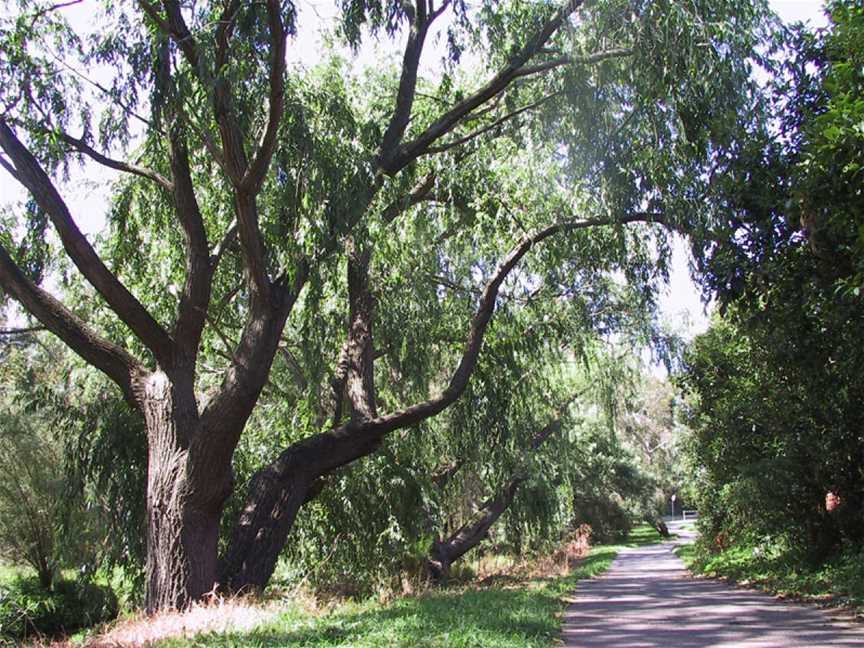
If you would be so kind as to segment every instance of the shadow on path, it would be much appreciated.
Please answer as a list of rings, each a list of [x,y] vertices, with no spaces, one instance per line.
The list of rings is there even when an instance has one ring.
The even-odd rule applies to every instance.
[[[608,648],[662,647],[667,648],[726,647],[784,647],[856,646],[864,648],[864,632],[858,625],[834,622],[821,610],[782,603],[767,595],[730,586],[720,582],[690,577],[682,562],[673,552],[674,544],[666,543],[622,551],[610,569],[600,578],[580,583],[575,594],[575,602],[566,610],[562,638],[566,647],[601,646]]]

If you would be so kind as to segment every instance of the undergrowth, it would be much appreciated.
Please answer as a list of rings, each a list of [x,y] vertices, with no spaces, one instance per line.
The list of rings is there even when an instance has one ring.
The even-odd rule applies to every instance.
[[[661,542],[663,538],[651,527],[640,527],[632,531],[625,545],[594,547],[583,559],[554,574],[549,567],[541,570],[520,570],[514,575],[505,573],[474,584],[432,589],[418,595],[402,597],[386,604],[373,601],[340,603],[323,613],[315,614],[289,602],[274,619],[248,632],[198,635],[190,638],[172,638],[156,644],[161,648],[188,648],[202,646],[241,648],[259,648],[289,646],[308,648],[333,648],[337,647],[370,648],[381,646],[431,648],[546,648],[557,645],[566,598],[577,586],[579,580],[596,576],[608,568],[621,548]]]
[[[864,614],[864,549],[857,547],[848,547],[823,563],[815,566],[797,552],[770,543],[734,545],[719,552],[711,551],[702,541],[697,543],[680,547],[677,552],[691,571],[705,576],[726,578],[782,596],[809,602],[849,608],[859,614]]]

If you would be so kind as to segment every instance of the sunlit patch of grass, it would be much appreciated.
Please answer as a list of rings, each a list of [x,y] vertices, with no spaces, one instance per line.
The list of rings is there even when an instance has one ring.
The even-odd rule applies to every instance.
[[[567,576],[526,581],[518,585],[467,588],[460,590],[432,590],[421,596],[401,598],[386,606],[372,602],[346,603],[324,616],[311,615],[290,607],[279,614],[278,618],[249,632],[199,635],[191,639],[173,639],[157,644],[165,648],[185,648],[193,646],[239,647],[300,646],[311,648],[350,646],[359,648],[387,646],[452,647],[482,646],[492,648],[526,648],[552,646],[558,636],[561,623],[557,615],[562,609],[562,598],[574,589],[578,580],[598,574],[610,565],[616,553],[616,548],[599,547]]]
[[[659,533],[656,529],[648,525],[643,525],[632,529],[627,539],[624,544],[625,547],[631,548],[660,543],[667,541]]]
[[[25,572],[25,570],[19,567],[0,562],[0,586],[6,583],[9,583],[15,580]]]

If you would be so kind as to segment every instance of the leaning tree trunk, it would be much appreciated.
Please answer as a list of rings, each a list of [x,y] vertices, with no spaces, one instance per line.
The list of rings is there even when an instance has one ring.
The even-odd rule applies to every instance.
[[[510,506],[514,500],[520,484],[524,481],[524,476],[513,475],[508,484],[493,498],[487,501],[472,521],[462,526],[446,540],[436,540],[431,548],[427,563],[427,569],[433,580],[442,580],[447,578],[451,565],[487,537],[490,528]],[[585,391],[580,391],[572,395],[560,405],[554,418],[543,428],[534,434],[528,451],[535,452],[551,436],[561,429],[561,419],[568,406]],[[441,474],[443,485],[462,464],[458,463]]]
[[[465,524],[445,540],[436,540],[431,550],[427,563],[427,568],[431,577],[435,580],[443,580],[448,577],[451,565],[486,538],[491,527],[509,507],[515,496],[521,480],[514,479],[494,498],[489,500],[485,503],[476,517],[470,522]]]
[[[216,585],[219,524],[223,506],[232,489],[231,471],[202,463],[195,441],[200,434],[197,408],[190,380],[167,375],[159,370],[146,378],[142,402],[149,443],[147,497],[147,543],[145,607],[148,613],[169,609],[182,609],[212,591]]]
[[[269,581],[298,513],[302,506],[319,493],[323,485],[321,479],[336,469],[374,452],[381,443],[384,433],[364,434],[356,430],[356,424],[349,423],[342,427],[297,442],[282,452],[276,460],[256,473],[250,483],[245,506],[233,527],[231,539],[219,567],[220,581],[230,592],[262,591]]]

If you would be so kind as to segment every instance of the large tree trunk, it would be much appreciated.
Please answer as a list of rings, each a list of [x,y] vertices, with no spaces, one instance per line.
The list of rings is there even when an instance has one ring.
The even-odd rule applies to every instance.
[[[147,546],[145,607],[148,613],[166,609],[182,609],[214,589],[216,583],[219,524],[223,506],[232,488],[231,472],[223,466],[201,464],[203,459],[192,441],[200,433],[197,406],[192,388],[191,372],[172,372],[171,377],[158,370],[145,379],[142,402],[149,443],[147,496]]]
[[[282,477],[276,465],[271,465],[256,474],[250,484],[247,504],[234,527],[229,547],[220,564],[220,580],[231,592],[260,592],[265,588],[275,569],[279,556],[298,513],[305,500],[312,481],[306,472],[297,472],[287,480]]]
[[[356,429],[356,425],[349,424],[334,430],[319,434],[294,444],[281,453],[275,461],[256,473],[250,483],[245,506],[233,528],[230,543],[220,563],[220,583],[232,592],[263,591],[273,573],[279,556],[301,507],[320,492],[322,485],[321,479],[335,470],[375,451],[381,443],[384,433],[364,434]]]

